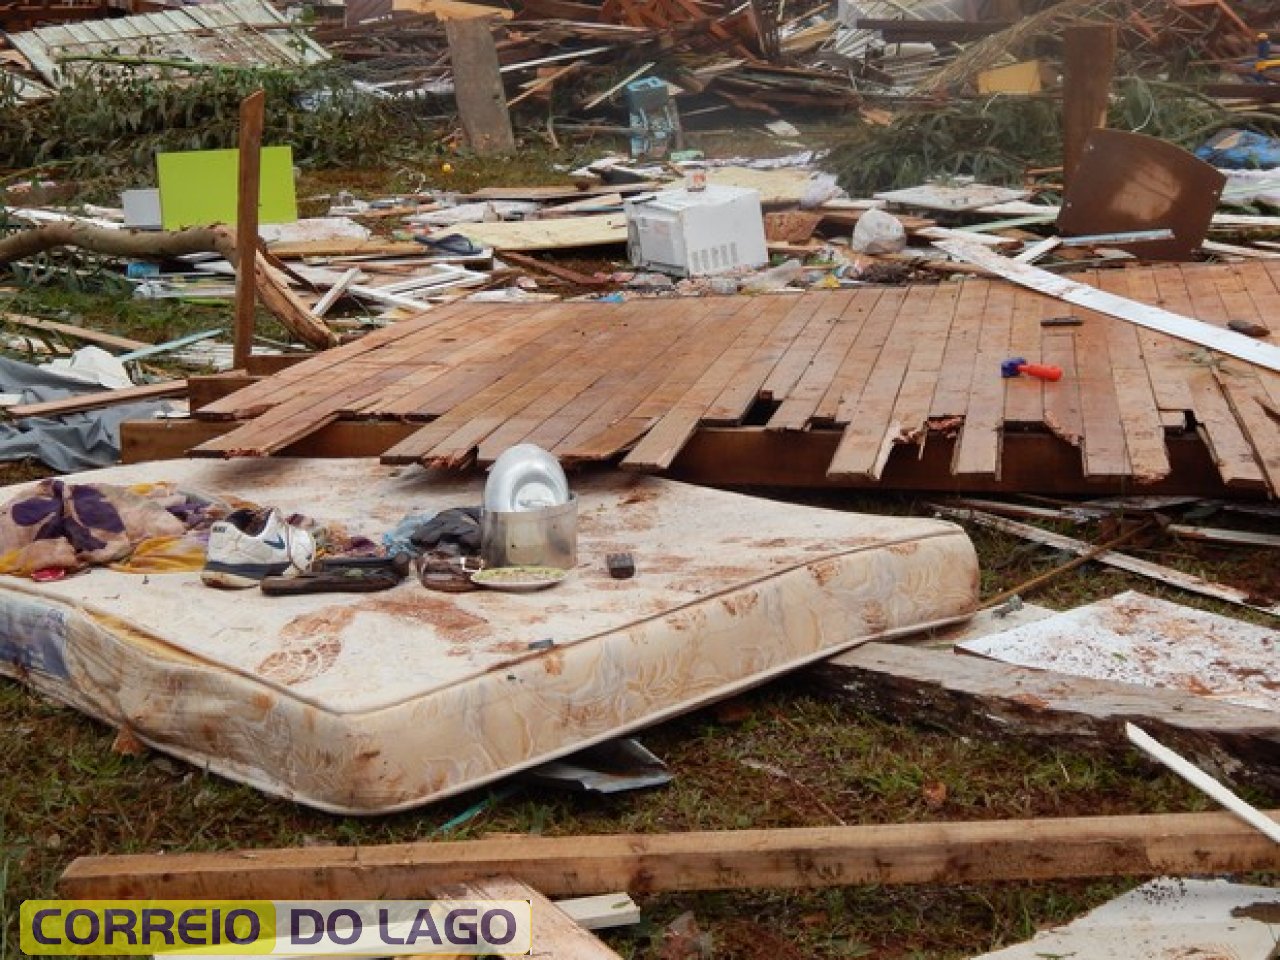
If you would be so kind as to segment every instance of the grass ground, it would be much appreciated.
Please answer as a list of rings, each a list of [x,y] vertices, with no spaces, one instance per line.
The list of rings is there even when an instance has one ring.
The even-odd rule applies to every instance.
[[[817,689],[802,672],[723,705],[677,719],[643,733],[643,742],[667,762],[677,779],[667,788],[603,798],[525,786],[511,796],[481,792],[395,816],[366,819],[329,816],[262,795],[156,753],[118,753],[113,730],[0,679],[0,727],[9,737],[0,766],[0,955],[16,955],[16,914],[22,899],[52,895],[58,874],[76,856],[99,853],[187,851],[328,843],[348,844],[506,833],[555,835],[1001,818],[1200,810],[1207,802],[1189,787],[1130,754],[1052,747],[1012,735],[1002,740],[916,726],[909,717],[884,718]],[[1067,920],[1127,887],[1123,881],[884,888],[867,886],[811,892],[670,895],[643,897],[644,924],[603,937],[625,957],[676,960],[692,955],[662,937],[669,922],[690,911],[718,958],[960,958],[1029,936],[1042,926]],[[229,307],[131,301],[115,290],[70,292],[59,284],[0,300],[0,310],[54,317],[154,341],[229,322]],[[304,206],[345,187],[366,195],[451,183],[467,189],[489,182],[528,182],[532,168],[497,168],[460,158],[446,174],[434,160],[415,169],[308,174],[298,190]],[[1158,561],[1247,587],[1272,577],[1273,559],[1257,551],[1218,549],[1163,540],[1135,550]],[[1062,557],[1002,534],[974,528],[971,533],[981,557],[985,597],[1051,569]],[[1061,609],[1133,587],[1200,606],[1198,601],[1125,575],[1090,565],[1059,577],[1033,599]],[[798,498],[815,505],[882,513],[923,512],[923,504],[904,497],[813,494]],[[0,481],[11,482],[40,474],[39,468],[20,465],[0,469]],[[443,826],[479,804],[479,814],[450,832]],[[1280,798],[1253,795],[1253,801],[1274,806]],[[538,180],[549,182],[544,161]]]
[[[0,681],[0,724],[12,744],[0,757],[0,867],[7,932],[12,945],[17,906],[23,899],[52,895],[58,874],[74,856],[97,853],[213,850],[261,846],[370,843],[507,833],[550,835],[670,831],[1188,811],[1206,809],[1204,797],[1132,754],[1052,747],[1012,734],[1002,740],[916,726],[909,717],[881,718],[817,688],[803,672],[721,705],[646,730],[642,741],[669,764],[676,781],[664,789],[602,797],[527,786],[510,795],[482,791],[405,814],[368,819],[329,816],[259,794],[153,752],[133,755],[116,751],[113,731],[8,681]],[[663,931],[672,920],[690,910],[719,958],[958,958],[1025,938],[1042,926],[1066,920],[1127,888],[1123,881],[1002,884],[651,896],[641,899],[646,921],[639,927],[603,935],[623,956],[659,960],[691,956],[663,940]],[[984,568],[983,594],[990,595],[1061,560],[1002,534],[973,530]],[[1157,594],[1152,585],[1090,567],[1063,576],[1035,600],[1067,607],[1134,586]],[[1171,556],[1161,547],[1162,559],[1229,580],[1258,559],[1245,553]],[[803,499],[830,507],[887,513],[917,512],[919,505],[906,497],[822,495]],[[445,832],[444,824],[480,804],[480,813],[461,826]],[[1245,794],[1265,806],[1280,798]]]

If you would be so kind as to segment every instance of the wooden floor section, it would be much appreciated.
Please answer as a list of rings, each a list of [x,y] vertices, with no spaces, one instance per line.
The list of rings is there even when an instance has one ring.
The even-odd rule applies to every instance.
[[[620,458],[625,469],[664,471],[702,427],[743,427],[778,434],[839,431],[827,477],[863,481],[879,479],[892,452],[905,445],[923,455],[926,444],[946,438],[954,478],[1002,475],[1005,437],[1026,432],[1051,433],[1078,448],[1082,473],[1087,479],[1142,484],[1169,477],[1171,436],[1196,431],[1226,487],[1273,492],[1280,488],[1280,375],[1000,281],[973,280],[932,286],[876,287],[788,295],[536,305],[458,304],[395,325],[301,363],[199,409],[200,419],[248,421],[192,449],[195,456],[261,456],[275,453],[340,420],[421,423],[382,455],[385,462],[454,466],[491,460],[512,443],[535,442],[570,463]],[[1258,320],[1273,328],[1269,340],[1280,344],[1280,267],[1266,261],[1224,265],[1164,265],[1077,275],[1103,289],[1221,326],[1233,318]],[[1057,383],[1001,378],[1001,361],[1014,356],[1061,365],[1066,375]],[[1045,325],[1044,320],[1070,315],[1080,318],[1079,326]]]

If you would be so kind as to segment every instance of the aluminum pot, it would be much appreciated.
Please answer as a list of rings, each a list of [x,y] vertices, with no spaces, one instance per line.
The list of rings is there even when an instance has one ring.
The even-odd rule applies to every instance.
[[[511,512],[484,510],[481,516],[481,555],[487,567],[524,566],[549,566],[568,570],[577,565],[577,495],[572,495],[566,504],[534,510]]]

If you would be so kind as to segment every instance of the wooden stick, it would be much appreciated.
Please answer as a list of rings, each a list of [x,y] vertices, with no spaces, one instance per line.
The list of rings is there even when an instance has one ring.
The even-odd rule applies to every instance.
[[[982,602],[979,609],[983,609],[994,606],[1007,600],[1016,595],[1025,595],[1063,574],[1094,560],[1099,556],[1125,543],[1151,528],[1150,522],[1141,524],[1122,534],[1104,543],[1100,544],[1048,571],[993,596]]]
[[[551,897],[623,889],[635,893],[687,890],[836,887],[863,884],[965,883],[1103,876],[1151,876],[1188,873],[1233,873],[1280,869],[1280,848],[1227,813],[1214,813],[904,824],[661,834],[498,838],[456,842],[250,850],[215,853],[133,855],[78,858],[59,880],[60,895],[70,898],[204,898],[319,899],[412,898],[432,886],[510,874]]]
[[[531,83],[518,95],[508,101],[508,108],[514,107],[540,90],[553,84],[557,80],[575,71],[580,67],[581,63],[575,61]]]
[[[244,99],[240,107],[238,191],[236,246],[245,258],[258,248],[258,211],[260,187],[260,152],[264,121],[265,92],[259,89]],[[255,271],[251,270],[248,262],[242,262],[237,272],[233,336],[233,367],[244,370],[251,352],[255,327]]]
[[[10,407],[6,412],[14,419],[30,417],[56,416],[109,406],[122,403],[181,396],[188,392],[186,379],[101,391],[84,395]]]
[[[594,108],[629,83],[635,80],[655,66],[657,62],[648,62],[619,81],[583,105],[582,109],[587,110]]]
[[[1127,738],[1141,750],[1170,769],[1275,843],[1280,845],[1280,825],[1268,817],[1210,776],[1173,751],[1163,745],[1132,723],[1125,723],[1125,729]]]

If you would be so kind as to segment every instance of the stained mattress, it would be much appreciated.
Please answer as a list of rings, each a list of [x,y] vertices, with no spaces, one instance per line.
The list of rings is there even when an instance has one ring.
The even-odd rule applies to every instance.
[[[964,619],[976,607],[977,561],[962,529],[943,521],[862,515],[779,503],[657,479],[610,473],[579,480],[579,563],[567,582],[535,594],[430,592],[412,579],[386,593],[267,597],[256,591],[224,592],[205,587],[195,573],[140,576],[101,568],[51,584],[0,576],[0,670],[134,735],[141,741],[217,773],[327,811],[363,814],[395,811],[443,798],[727,696],[855,645]],[[271,504],[377,537],[407,514],[480,503],[482,479],[442,479],[417,468],[396,470],[369,460],[167,461],[81,473],[68,480],[120,484],[172,481],[189,490]],[[638,575],[626,581],[609,578],[604,556],[617,551],[634,554]],[[19,485],[0,492],[6,500],[29,488]]]

